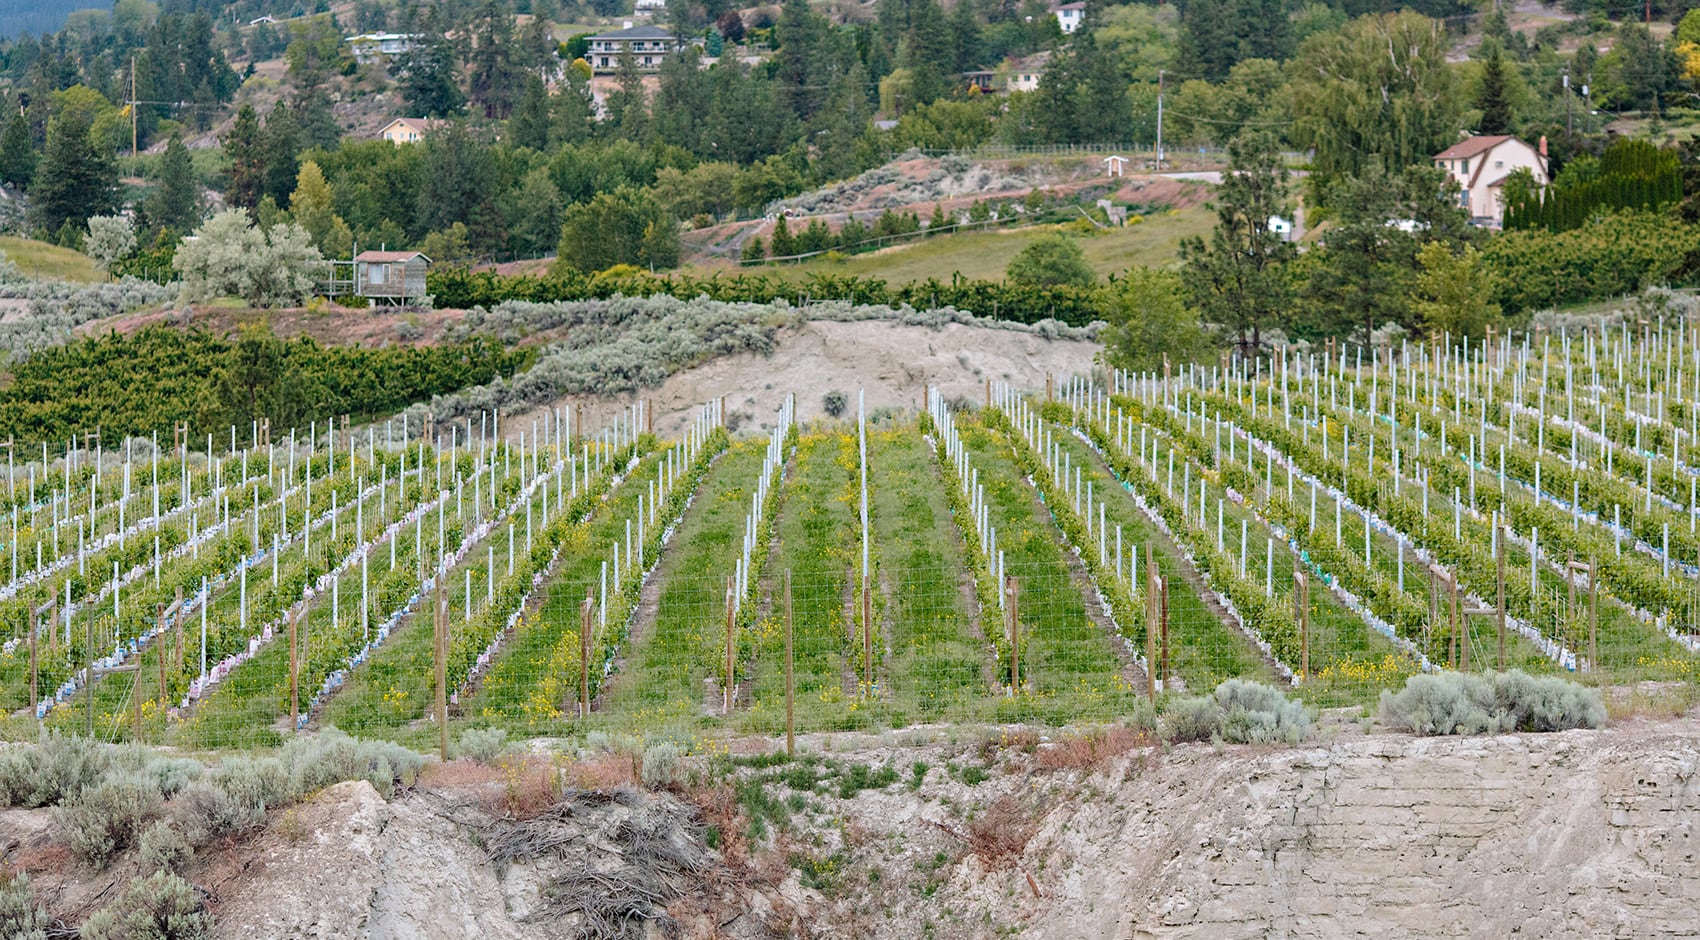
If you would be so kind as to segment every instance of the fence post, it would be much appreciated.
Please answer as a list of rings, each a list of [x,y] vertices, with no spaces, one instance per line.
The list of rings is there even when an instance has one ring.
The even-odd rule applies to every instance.
[[[39,711],[37,638],[39,615],[32,615],[29,630],[30,682],[30,712],[33,717],[37,717]]]
[[[1006,606],[1010,620],[1009,632],[1011,643],[1011,673],[1013,694],[1019,695],[1021,687],[1020,662],[1020,645],[1021,641],[1018,604],[1019,598],[1019,590],[1016,578],[1009,575],[1005,588],[1006,598]]]
[[[871,587],[869,578],[864,577],[862,587],[863,635],[864,655],[865,697],[872,701],[874,692],[873,649],[872,628]]]
[[[793,671],[794,667],[793,648],[793,618],[791,568],[787,568],[785,572],[784,587],[784,597],[785,617],[784,622],[785,666],[786,748],[787,757],[794,755],[794,690]]]
[[[594,604],[592,592],[587,589],[587,595],[581,606],[580,622],[581,634],[581,678],[580,701],[580,719],[588,719],[590,711],[589,684],[589,658],[591,654],[591,635]]]
[[[288,627],[290,704],[290,730],[293,734],[298,726],[298,656],[297,633],[297,618],[293,612],[286,616]]]
[[[162,703],[167,700],[166,691],[166,657],[165,642],[167,638],[165,627],[165,605],[156,603],[156,620],[159,628],[155,645],[156,657],[158,664],[159,698]],[[180,634],[177,643],[181,645]]]
[[[1169,637],[1168,578],[1160,579],[1160,590],[1161,660],[1161,672],[1162,680],[1165,684],[1170,674]]]
[[[1310,652],[1309,650],[1308,623],[1309,606],[1308,601],[1308,576],[1301,570],[1295,570],[1293,599],[1298,623],[1301,647],[1301,656],[1300,675],[1301,681],[1308,681]]]
[[[438,577],[435,587],[434,609],[435,671],[435,690],[434,715],[438,725],[440,758],[446,762],[449,758],[446,699],[447,605],[448,601],[443,591],[442,577]]]
[[[1147,697],[1154,700],[1156,692],[1156,671],[1157,667],[1156,634],[1160,626],[1159,622],[1160,614],[1157,596],[1157,580],[1154,549],[1148,545],[1146,556],[1146,651]]]
[[[132,694],[133,739],[137,742],[142,742],[142,718],[140,692],[140,684],[143,672],[139,660],[131,669],[134,675]]]
[[[734,693],[734,616],[733,609],[734,591],[732,579],[728,577],[725,600],[725,684],[723,690],[723,715],[730,715]]]
[[[94,734],[93,667],[94,633],[94,617],[92,614],[85,619],[85,653],[86,657],[85,678],[87,734],[91,739]]]
[[[1505,667],[1506,622],[1505,599],[1505,532],[1496,539],[1496,602],[1497,642],[1497,668],[1503,672]]]
[[[1598,583],[1597,562],[1590,557],[1589,568],[1590,585],[1589,596],[1589,672],[1597,670],[1597,628],[1598,624],[1597,611]]]

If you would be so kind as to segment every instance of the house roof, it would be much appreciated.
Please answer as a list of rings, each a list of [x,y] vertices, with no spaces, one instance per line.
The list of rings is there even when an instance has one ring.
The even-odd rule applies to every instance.
[[[418,251],[390,251],[368,250],[356,255],[355,260],[359,262],[376,262],[380,263],[403,262],[410,260],[416,257],[421,258],[430,264],[430,259]]]
[[[589,36],[589,40],[617,41],[640,40],[661,40],[676,41],[677,37],[673,32],[661,27],[645,25]]]
[[[1076,2],[1065,3],[1055,8],[1058,11],[1073,11],[1078,10],[1083,12],[1087,5],[1081,0],[1076,0]]]
[[[431,129],[431,122],[425,119],[402,117],[393,120],[384,126],[380,133],[398,125],[411,129],[422,134]]]
[[[1434,156],[1433,159],[1466,159],[1491,150],[1501,144],[1516,139],[1510,135],[1480,135],[1466,138]]]

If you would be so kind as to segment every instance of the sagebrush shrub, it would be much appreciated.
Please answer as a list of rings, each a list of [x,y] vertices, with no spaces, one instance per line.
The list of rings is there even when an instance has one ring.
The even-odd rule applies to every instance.
[[[1212,696],[1180,698],[1170,702],[1159,718],[1159,727],[1163,739],[1175,743],[1210,741],[1220,733],[1224,716],[1221,708]]]
[[[144,867],[150,870],[180,873],[194,855],[193,848],[169,821],[162,819],[155,822],[142,833],[139,845],[139,851]]]
[[[166,871],[156,871],[150,876],[132,881],[120,898],[98,911],[87,920],[81,930],[82,940],[201,940],[210,937],[213,923],[211,915],[205,911],[193,887],[177,875]]]
[[[1230,678],[1217,687],[1215,697],[1223,712],[1221,735],[1224,740],[1235,743],[1266,744],[1284,743],[1296,744],[1310,735],[1310,717],[1302,702],[1289,700],[1277,689],[1263,684]]]
[[[46,930],[51,922],[45,911],[39,906],[27,875],[12,877],[0,876],[0,936],[9,940],[46,940]]]
[[[392,795],[396,781],[411,782],[425,763],[423,756],[392,742],[355,739],[334,728],[328,728],[313,737],[292,739],[283,749],[280,757],[289,770],[291,796],[296,799],[333,784],[349,780],[366,780],[386,798]]]
[[[641,774],[644,785],[652,789],[661,789],[673,787],[683,782],[683,751],[676,743],[665,741],[650,745],[643,753]]]
[[[1424,735],[1481,734],[1509,731],[1547,732],[1604,726],[1607,714],[1597,692],[1560,676],[1531,676],[1517,669],[1504,673],[1473,674],[1449,673],[1411,676],[1399,692],[1383,691],[1379,710],[1383,722],[1396,729]]]
[[[214,782],[203,780],[189,785],[170,802],[170,810],[182,835],[190,845],[204,845],[219,837],[253,828],[264,821],[266,804],[250,794],[239,798]]]
[[[458,740],[459,755],[484,764],[494,764],[507,749],[507,731],[498,728],[484,729],[474,729],[463,731]]]
[[[122,771],[112,774],[68,799],[54,810],[54,818],[64,842],[78,856],[96,867],[103,865],[112,854],[123,850],[136,842],[145,826],[158,817],[165,800],[156,784],[144,772]]]
[[[65,736],[52,732],[43,734],[35,746],[19,745],[0,750],[0,801],[12,806],[35,807],[57,804],[96,782],[109,766],[109,751],[89,739]]]

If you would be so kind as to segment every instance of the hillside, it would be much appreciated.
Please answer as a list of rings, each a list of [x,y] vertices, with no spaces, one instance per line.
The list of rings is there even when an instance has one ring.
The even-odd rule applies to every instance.
[[[1571,936],[1648,935],[1692,922],[1686,834],[1700,821],[1693,719],[1594,732],[1429,739],[1358,733],[1351,722],[1335,725],[1324,743],[1298,748],[1120,745],[1097,761],[1080,760],[1079,738],[1004,727],[960,736],[921,731],[897,741],[850,733],[801,739],[799,760],[771,770],[692,761],[687,784],[647,793],[616,757],[585,753],[557,764],[574,783],[551,813],[534,803],[513,818],[514,772],[464,761],[428,768],[420,784],[387,801],[363,781],[335,785],[253,833],[196,854],[188,873],[206,888],[220,937],[312,935],[325,938],[595,935],[576,906],[595,900],[561,888],[593,864],[604,913],[616,897],[645,911],[652,897],[687,937],[1128,937]],[[0,845],[27,870],[48,910],[63,915],[96,901],[112,877],[95,878],[47,844],[48,810],[0,811]],[[855,769],[897,768],[902,779],[841,792],[780,783]],[[740,835],[760,806],[780,807],[756,837]],[[734,741],[740,755],[775,747],[774,741]],[[634,831],[651,832],[660,845],[634,842]]]
[[[43,34],[56,32],[63,27],[69,14],[73,11],[87,9],[111,9],[112,3],[101,0],[36,0],[32,3],[21,0],[0,0],[0,39],[9,39],[28,34]]]

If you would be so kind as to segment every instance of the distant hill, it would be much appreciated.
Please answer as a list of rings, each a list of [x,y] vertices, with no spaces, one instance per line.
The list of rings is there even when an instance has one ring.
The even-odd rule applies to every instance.
[[[69,13],[76,10],[96,8],[111,9],[112,0],[0,0],[0,38],[9,39],[25,34],[39,34],[56,32],[63,27]]]

